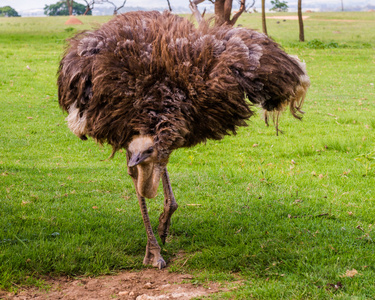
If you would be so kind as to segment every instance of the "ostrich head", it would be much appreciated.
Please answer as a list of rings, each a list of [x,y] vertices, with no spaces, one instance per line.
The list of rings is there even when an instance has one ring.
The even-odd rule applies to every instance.
[[[153,198],[156,196],[160,178],[166,164],[166,161],[161,159],[154,141],[153,137],[140,135],[134,137],[127,148],[128,162],[128,171],[135,181],[135,185],[138,193],[145,198]]]

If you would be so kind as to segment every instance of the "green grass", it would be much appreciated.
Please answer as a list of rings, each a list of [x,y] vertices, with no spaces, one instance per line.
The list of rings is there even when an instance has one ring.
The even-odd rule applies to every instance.
[[[192,148],[175,151],[169,163],[169,170],[175,195],[180,207],[173,216],[170,239],[161,252],[168,262],[181,250],[186,254],[168,265],[171,271],[195,273],[195,283],[202,284],[208,280],[232,280],[239,277],[245,282],[237,290],[222,294],[218,298],[259,299],[370,299],[375,297],[373,279],[375,275],[374,233],[375,221],[375,169],[368,170],[355,158],[375,150],[375,78],[375,22],[373,13],[315,13],[305,23],[306,43],[298,43],[297,21],[280,22],[268,20],[269,34],[291,54],[296,54],[306,61],[312,84],[304,108],[306,114],[302,122],[295,120],[287,113],[283,115],[280,126],[284,134],[276,137],[274,128],[265,126],[258,113],[239,134]],[[83,17],[84,25],[75,27],[63,25],[66,18],[51,18],[0,18],[0,288],[14,291],[21,285],[43,286],[43,276],[108,274],[123,269],[141,269],[146,237],[131,179],[127,174],[125,153],[119,153],[112,161],[102,161],[110,155],[110,146],[99,147],[92,141],[82,142],[69,132],[57,103],[56,72],[66,38],[78,30],[90,28],[110,17]],[[156,199],[148,201],[151,221],[155,229],[164,199],[161,191]],[[244,26],[261,29],[259,13],[243,17],[239,22]],[[325,45],[336,42],[340,47],[317,49],[307,43],[316,39]],[[360,274],[352,278],[340,276],[355,268]],[[326,285],[341,282],[344,287],[337,290]],[[354,22],[326,21],[329,19],[354,19]]]

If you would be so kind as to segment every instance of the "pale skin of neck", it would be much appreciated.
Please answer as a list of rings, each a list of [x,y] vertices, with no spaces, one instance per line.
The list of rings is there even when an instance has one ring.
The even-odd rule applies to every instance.
[[[157,151],[154,151],[149,157],[142,162],[136,166],[137,170],[136,187],[139,194],[146,198],[153,198],[156,196],[162,172],[157,160]],[[154,143],[152,138],[149,136],[136,136],[130,144],[129,147],[129,151],[134,154],[143,152],[152,147]]]
[[[138,193],[142,196],[146,198],[154,198],[156,195],[160,180],[161,172],[160,168],[152,162],[146,162],[137,165],[138,176],[137,181],[137,187]]]

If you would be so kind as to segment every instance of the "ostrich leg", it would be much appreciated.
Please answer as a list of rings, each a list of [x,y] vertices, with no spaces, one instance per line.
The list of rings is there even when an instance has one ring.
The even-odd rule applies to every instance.
[[[151,265],[160,269],[165,268],[166,264],[160,253],[161,249],[154,235],[150,222],[147,210],[146,202],[144,197],[140,196],[137,191],[137,195],[142,215],[143,220],[145,227],[147,236],[147,240],[146,253],[143,262],[144,265]]]
[[[147,236],[147,240],[146,253],[143,262],[144,265],[151,265],[160,269],[165,268],[166,264],[160,253],[161,249],[154,235],[149,218],[147,208],[146,202],[145,198],[140,195],[137,190],[137,172],[136,168],[128,168],[128,174],[132,177],[136,192],[141,211],[144,224],[146,231]],[[127,152],[127,160],[129,163],[129,157]]]
[[[164,210],[162,214],[160,215],[159,220],[158,233],[164,245],[166,238],[168,234],[171,221],[171,217],[173,213],[177,210],[178,206],[178,205],[175,200],[171,186],[168,174],[166,167],[162,175],[162,179],[164,195],[165,198],[164,203]]]

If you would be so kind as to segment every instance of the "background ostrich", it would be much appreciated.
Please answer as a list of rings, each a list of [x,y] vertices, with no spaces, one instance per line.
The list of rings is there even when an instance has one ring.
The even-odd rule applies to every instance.
[[[246,120],[253,116],[252,105],[259,105],[266,111],[278,113],[289,105],[291,113],[297,117],[309,84],[304,65],[295,57],[290,56],[281,50],[277,44],[262,34],[248,29],[225,27],[211,27],[207,24],[202,24],[197,28],[187,20],[167,12],[130,12],[117,17],[96,30],[82,33],[71,39],[58,71],[59,105],[69,113],[67,119],[69,128],[82,139],[91,136],[100,143],[108,142],[113,148],[112,155],[121,148],[126,148],[128,171],[133,180],[148,238],[144,263],[162,268],[166,265],[160,253],[160,247],[153,233],[147,211],[145,199],[155,197],[161,177],[165,196],[164,210],[159,219],[158,233],[163,243],[168,233],[171,217],[177,206],[171,187],[166,167],[170,154],[174,149],[193,146],[208,139],[222,139],[225,135],[236,132],[237,126],[246,126]]]

